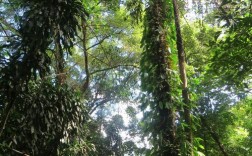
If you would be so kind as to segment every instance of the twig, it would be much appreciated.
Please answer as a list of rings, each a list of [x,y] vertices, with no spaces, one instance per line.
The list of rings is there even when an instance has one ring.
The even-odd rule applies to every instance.
[[[13,151],[23,156],[31,156],[23,152],[19,151],[15,149],[10,149]]]

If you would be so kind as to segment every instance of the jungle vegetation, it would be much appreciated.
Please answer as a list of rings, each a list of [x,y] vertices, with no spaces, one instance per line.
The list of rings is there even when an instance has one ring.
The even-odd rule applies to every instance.
[[[127,156],[248,156],[252,155],[252,44],[252,2],[248,0],[0,0],[0,156]]]

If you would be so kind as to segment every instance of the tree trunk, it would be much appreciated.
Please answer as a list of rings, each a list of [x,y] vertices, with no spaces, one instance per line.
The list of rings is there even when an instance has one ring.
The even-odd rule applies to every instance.
[[[186,138],[189,144],[188,155],[193,155],[193,139],[192,128],[192,124],[190,116],[190,104],[188,90],[187,82],[186,69],[185,53],[184,50],[182,37],[180,27],[179,16],[179,12],[177,2],[177,0],[173,0],[174,13],[175,17],[176,35],[177,40],[176,42],[177,46],[178,54],[179,65],[180,77],[182,84],[182,96],[184,104],[184,116],[185,122],[187,125],[185,129],[185,131],[187,138]]]
[[[55,46],[55,51],[54,56],[55,54],[56,70],[56,75],[57,83],[60,85],[64,84],[66,77],[66,73],[64,73],[64,56],[62,47],[60,43],[60,34],[59,30],[57,30],[55,36],[54,40]]]
[[[218,136],[214,131],[210,125],[208,124],[207,123],[207,122],[203,116],[200,116],[201,122],[203,127],[205,127],[209,132],[211,136],[215,142],[218,146],[220,150],[224,156],[228,156],[228,154],[225,149]]]
[[[152,132],[152,133],[156,135],[154,138],[155,149],[160,156],[179,156],[177,141],[176,143],[176,134],[175,113],[173,104],[171,96],[171,75],[172,61],[170,58],[170,52],[168,51],[169,47],[167,37],[167,29],[169,29],[167,25],[169,6],[166,0],[152,0],[149,2],[149,6],[146,11],[145,32],[143,39],[145,46],[144,56],[141,61],[148,62],[147,64],[141,64],[141,68],[151,69],[152,71],[149,70],[145,71],[148,75],[148,78],[144,79],[143,83],[147,83],[152,86],[146,90],[153,95],[155,107],[154,106],[153,111],[156,115],[154,119],[156,126]]]
[[[82,33],[83,37],[82,41],[83,49],[85,64],[85,71],[86,75],[85,82],[83,84],[82,89],[84,93],[87,91],[89,84],[89,79],[90,75],[88,65],[88,55],[86,45],[87,39],[86,35],[87,37],[87,27],[86,20],[84,19],[82,19]]]

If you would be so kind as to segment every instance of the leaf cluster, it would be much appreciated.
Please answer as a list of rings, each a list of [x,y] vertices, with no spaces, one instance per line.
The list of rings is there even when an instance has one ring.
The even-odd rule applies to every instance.
[[[80,123],[84,122],[85,114],[85,110],[78,97],[76,91],[75,93],[72,89],[65,85],[61,86],[55,86],[52,81],[44,81],[42,82],[30,82],[28,90],[24,92],[19,93],[16,98],[14,105],[14,109],[11,114],[12,117],[8,120],[4,135],[0,137],[10,148],[17,149],[33,155],[54,155],[57,153],[57,149],[60,144],[62,139],[66,137],[74,136],[78,131],[80,127]],[[0,103],[6,102],[1,97]],[[6,149],[1,149],[1,153],[5,153],[4,150]],[[10,150],[5,152],[10,153]]]

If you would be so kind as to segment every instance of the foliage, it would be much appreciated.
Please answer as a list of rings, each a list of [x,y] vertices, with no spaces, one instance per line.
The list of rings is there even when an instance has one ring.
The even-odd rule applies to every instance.
[[[138,87],[137,81],[138,71],[139,54],[141,50],[139,46],[134,43],[140,42],[141,36],[141,28],[136,26],[134,30],[131,26],[131,19],[127,17],[126,10],[122,9],[117,11],[114,11],[112,16],[106,17],[101,17],[99,14],[102,14],[108,10],[104,9],[100,13],[91,20],[89,21],[90,27],[88,28],[90,41],[88,50],[89,56],[89,62],[88,66],[90,70],[90,82],[88,92],[88,105],[91,113],[95,112],[98,108],[108,103],[116,103],[120,101],[125,101],[132,100],[134,95],[130,94]],[[77,74],[81,74],[84,70],[78,70],[83,68],[82,60],[80,60],[81,54],[75,53],[72,61],[77,63],[75,70]],[[125,25],[120,25],[123,20]],[[132,35],[134,37],[132,40]]]
[[[110,117],[112,116],[111,109],[113,109],[117,103],[127,102],[130,100],[135,100],[138,95],[134,93],[136,88],[138,88],[138,60],[141,50],[139,44],[141,37],[141,27],[139,26],[131,27],[132,19],[128,16],[124,6],[120,10],[116,9],[109,10],[104,3],[98,5],[91,3],[95,6],[90,8],[90,19],[87,19],[87,41],[88,65],[90,76],[90,82],[87,91],[84,95],[87,100],[87,104],[89,112],[95,119],[90,123],[86,124],[87,128],[83,130],[87,133],[82,136],[83,140],[83,143],[91,143],[88,145],[94,145],[94,150],[89,152],[90,155],[108,155],[114,153],[122,155],[128,152],[132,152],[132,143],[128,143],[124,145],[120,131],[111,131],[115,128],[109,125],[114,121],[110,121]],[[68,83],[78,88],[80,87],[83,82],[83,77],[87,76],[84,67],[83,53],[82,55],[77,47],[73,53],[73,55],[69,57],[69,60],[67,68],[69,68],[69,74],[73,75],[68,78]],[[111,143],[111,137],[113,141],[117,141],[117,144]],[[104,16],[104,14],[109,14],[109,16]],[[81,44],[77,46],[83,48]],[[122,25],[122,20],[125,24]],[[122,130],[125,131],[126,127]],[[134,145],[134,151],[136,148]],[[96,120],[96,115],[98,116]]]
[[[127,10],[128,10],[131,17],[137,21],[135,22],[138,22],[142,20],[143,5],[143,1],[139,0],[127,0],[126,3]]]
[[[87,116],[76,92],[66,85],[59,85],[55,79],[51,79],[47,76],[53,67],[51,53],[56,55],[60,54],[62,59],[65,51],[70,52],[77,33],[77,27],[79,27],[79,19],[84,19],[87,14],[80,1],[74,1],[70,0],[62,1],[36,1],[32,0],[14,1],[6,1],[6,3],[15,3],[14,7],[15,17],[8,16],[8,9],[4,10],[11,22],[15,18],[15,24],[8,25],[8,19],[2,30],[9,39],[1,44],[0,94],[1,100],[1,136],[3,147],[0,152],[7,153],[20,152],[36,155],[56,155],[59,145],[64,137],[74,136],[83,120],[83,116]],[[56,60],[60,64],[64,64],[64,59]],[[15,35],[8,37],[9,31]],[[58,68],[52,70],[59,74]],[[42,80],[40,81],[36,80],[39,75]],[[15,127],[19,124],[19,128]]]
[[[251,71],[252,67],[251,42],[251,1],[247,0],[193,0],[188,3],[184,1],[178,1],[182,23],[181,27],[187,62],[188,91],[190,95],[191,115],[194,140],[193,145],[186,142],[187,138],[185,130],[189,125],[185,124],[183,113],[185,106],[182,97],[178,69],[178,61],[172,0],[151,0],[147,1],[135,0],[46,0],[42,1],[34,0],[1,0],[0,5],[0,139],[0,155],[93,155],[172,155],[186,155],[189,146],[193,147],[195,155],[251,155],[251,100]],[[59,81],[61,77],[65,81]],[[87,83],[86,88],[82,88]]]
[[[251,136],[252,125],[251,120],[247,120],[251,117],[251,106],[252,102],[250,97],[246,98],[248,99],[245,99],[240,102],[235,106],[228,111],[233,114],[235,118],[234,119],[234,124],[228,126],[227,133],[228,133],[227,142],[229,146],[229,152],[234,155],[250,155],[252,151],[251,150],[251,143],[252,143],[250,138]]]
[[[72,89],[65,85],[61,86],[57,86],[51,81],[47,80],[42,82],[30,82],[26,91],[18,94],[14,103],[14,110],[11,114],[11,118],[8,120],[4,135],[0,139],[5,141],[1,143],[6,145],[11,149],[16,149],[28,154],[37,155],[54,155],[57,153],[57,149],[61,142],[62,141],[66,141],[64,137],[72,137],[78,132],[80,128],[80,123],[84,122],[85,113],[77,94]],[[11,150],[7,150],[8,148],[1,149],[1,153],[11,153]],[[0,103],[5,103],[5,99],[1,96]]]
[[[49,65],[51,64],[51,60],[48,52],[48,48],[53,46],[52,43],[56,39],[63,44],[62,49],[66,49],[69,53],[71,51],[70,49],[73,45],[73,41],[75,37],[77,31],[77,27],[79,26],[78,18],[83,18],[87,14],[79,1],[65,0],[67,1],[41,1],[41,2],[30,0],[25,0],[20,2],[20,9],[17,11],[23,12],[22,16],[18,16],[18,22],[19,26],[18,31],[20,35],[19,37],[4,45],[2,45],[3,50],[8,51],[9,62],[11,70],[18,76],[17,79],[25,80],[29,80],[32,75],[36,77],[37,71],[42,77],[49,72]],[[17,67],[11,64],[18,64],[18,66],[22,66],[22,68]]]
[[[216,39],[216,43],[212,47],[214,55],[212,59],[212,63],[211,65],[213,69],[212,72],[222,77],[223,79],[228,80],[229,84],[234,84],[239,87],[246,87],[247,83],[246,80],[250,79],[251,67],[251,60],[252,58],[250,49],[251,49],[250,39],[251,33],[251,7],[250,9],[251,2],[242,1],[242,3],[238,3],[237,1],[223,1],[222,6],[220,6],[224,8],[225,12],[229,16],[220,14],[219,17],[220,19],[225,21],[226,28],[222,32],[218,32]]]

